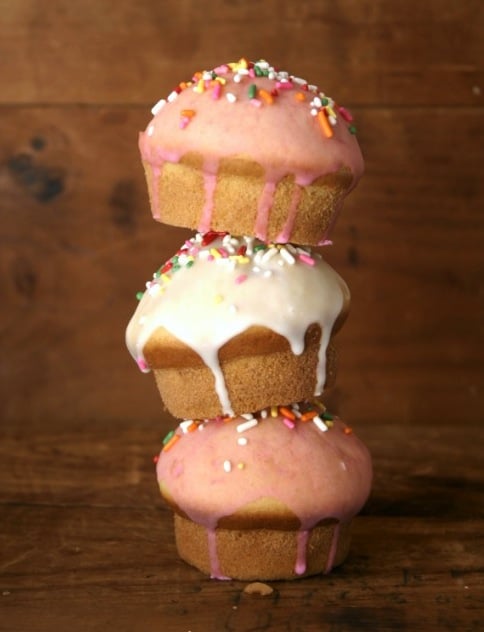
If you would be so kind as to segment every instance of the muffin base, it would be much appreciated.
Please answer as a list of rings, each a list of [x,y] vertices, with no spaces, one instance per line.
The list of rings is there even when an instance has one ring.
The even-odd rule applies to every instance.
[[[176,513],[174,518],[176,546],[181,559],[215,579],[270,580],[295,579],[328,572],[333,568],[343,563],[349,551],[351,522],[339,524],[336,520],[328,520],[312,529],[309,533],[306,544],[303,540],[302,531],[261,528],[253,529],[230,529],[218,528],[212,531]]]
[[[267,354],[235,357],[220,360],[220,365],[231,406],[234,415],[261,410],[270,406],[284,405],[296,401],[310,400],[315,396],[316,378],[319,348],[319,329],[315,336],[307,336],[305,351],[296,357],[289,348]],[[154,368],[153,372],[160,395],[167,409],[173,416],[184,419],[197,419],[213,418],[224,413],[221,402],[215,389],[215,378],[212,370],[202,363],[196,366],[160,368]],[[335,383],[336,365],[336,350],[331,342],[326,351],[326,372],[325,391]]]
[[[352,187],[353,177],[349,167],[343,167],[334,173],[327,174],[304,186],[296,183],[294,176],[286,176],[274,185],[274,191],[267,217],[264,222],[257,218],[257,210],[264,192],[265,182],[264,169],[257,163],[244,156],[237,156],[221,159],[212,198],[207,200],[203,157],[192,151],[182,157],[178,163],[166,162],[161,169],[143,161],[154,219],[167,224],[205,231],[209,230],[224,231],[239,235],[254,234],[266,241],[289,242],[308,245],[317,245],[327,236],[344,198]],[[207,203],[211,209],[210,218],[204,220],[203,215]]]

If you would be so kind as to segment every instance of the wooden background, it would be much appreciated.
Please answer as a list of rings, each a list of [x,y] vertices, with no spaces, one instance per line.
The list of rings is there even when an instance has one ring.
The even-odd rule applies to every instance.
[[[484,19],[481,0],[301,0],[297,2],[234,0],[116,0],[0,0],[0,461],[0,581],[1,630],[100,629],[117,618],[112,612],[123,600],[126,630],[138,629],[139,617],[155,599],[164,616],[164,630],[311,630],[416,629],[427,607],[426,629],[476,629],[482,613],[482,529],[484,514],[480,460],[484,411],[482,322],[484,297],[483,164]],[[124,346],[124,329],[136,305],[135,294],[158,266],[175,251],[187,233],[153,223],[137,148],[137,135],[150,119],[150,107],[193,71],[242,57],[266,59],[314,82],[353,111],[366,161],[366,176],[347,202],[326,255],[353,291],[351,316],[339,336],[340,369],[330,406],[351,423],[372,449],[376,469],[375,490],[355,540],[361,552],[323,592],[308,580],[278,590],[280,608],[268,622],[259,604],[247,609],[245,617],[232,610],[241,587],[208,583],[175,559],[168,514],[159,504],[150,459],[171,421],[163,411],[151,376],[141,375]],[[298,611],[298,602],[322,609],[322,594],[329,609],[328,628]],[[72,560],[82,549],[79,538],[99,553],[76,567]],[[387,530],[397,544],[383,560],[376,554]],[[397,556],[417,546],[419,569]],[[88,627],[75,628],[76,617],[97,610]],[[390,574],[401,564],[412,576],[403,583]],[[224,601],[224,626],[210,617]],[[462,594],[471,576],[481,592]],[[160,522],[169,548],[159,552]],[[439,545],[451,556],[439,567]],[[361,559],[379,559],[371,573]],[[353,595],[350,605],[340,603],[345,589]],[[127,563],[121,570],[113,561],[114,552]],[[175,585],[169,599],[160,588]],[[118,518],[133,530],[129,539]],[[48,599],[51,619],[41,606]],[[429,533],[442,537],[429,543]],[[135,534],[146,538],[139,547]]]

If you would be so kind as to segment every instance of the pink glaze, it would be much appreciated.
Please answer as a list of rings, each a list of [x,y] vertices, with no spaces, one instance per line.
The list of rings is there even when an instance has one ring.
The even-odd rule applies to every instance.
[[[306,560],[307,555],[306,552],[309,539],[310,531],[308,530],[300,530],[297,535],[297,548],[296,561],[295,565],[294,570],[297,575],[301,575],[305,573],[307,565]]]
[[[157,478],[162,490],[189,518],[207,529],[213,576],[220,575],[213,535],[221,518],[231,515],[253,502],[265,498],[274,499],[288,508],[300,521],[295,569],[295,574],[304,574],[306,567],[306,549],[311,529],[323,519],[334,518],[340,523],[346,523],[359,512],[369,495],[372,476],[371,458],[366,447],[340,420],[334,419],[331,426],[324,432],[312,422],[297,421],[293,429],[283,424],[281,416],[269,416],[243,432],[237,429],[246,420],[240,416],[228,422],[221,419],[205,422],[194,432],[185,433],[179,428],[180,440],[169,450],[161,452],[157,465]],[[325,571],[331,570],[336,552],[339,530],[335,527],[332,545]],[[238,441],[242,437],[247,438],[247,443]]]
[[[216,187],[216,174],[205,171],[204,174],[205,202],[202,212],[199,228],[200,232],[206,232],[210,229],[213,204],[212,200],[213,200]]]
[[[150,185],[151,200],[151,204],[153,212],[154,219],[160,219],[159,187],[158,183],[161,173],[162,169],[162,165],[157,166],[152,166],[152,173]]]
[[[270,210],[272,206],[277,182],[267,180],[264,186],[259,202],[254,230],[254,233],[257,238],[264,240],[267,234],[267,230],[269,222]]]
[[[282,231],[277,237],[276,241],[280,243],[285,243],[289,242],[291,236],[295,221],[297,213],[297,209],[300,201],[302,192],[301,188],[298,185],[294,190],[289,210],[287,219]]]
[[[216,533],[215,529],[207,529],[207,540],[209,556],[211,571],[211,578],[221,580],[230,580],[231,578],[223,574],[221,570],[219,561],[217,553],[216,540]]]
[[[214,100],[213,86],[206,80],[202,89],[195,83],[183,88],[160,108],[156,108],[154,117],[139,138],[139,146],[143,162],[162,170],[165,161],[175,163],[192,151],[204,157],[202,171],[216,177],[220,160],[224,158],[247,157],[260,165],[264,173],[265,184],[259,206],[254,234],[265,240],[275,187],[285,176],[292,175],[297,185],[306,186],[322,176],[334,173],[346,166],[353,175],[353,189],[363,172],[363,161],[357,140],[349,130],[348,118],[342,114],[333,100],[302,80],[281,82],[273,78],[243,75],[239,83],[234,81],[237,71],[235,66],[235,73],[227,70],[219,79],[226,82],[217,89],[218,98]],[[315,98],[328,100],[333,116],[332,137],[326,137],[317,120],[317,110],[312,103]],[[206,196],[201,225],[197,228],[202,232],[209,229],[214,205],[215,186],[206,187]],[[279,86],[271,104],[249,97],[251,84],[269,93]],[[185,109],[195,113],[189,125],[180,128],[179,121]],[[155,204],[152,210],[156,219],[163,219],[163,214]],[[284,227],[283,235],[289,242],[291,225]],[[295,98],[298,92],[302,100]]]

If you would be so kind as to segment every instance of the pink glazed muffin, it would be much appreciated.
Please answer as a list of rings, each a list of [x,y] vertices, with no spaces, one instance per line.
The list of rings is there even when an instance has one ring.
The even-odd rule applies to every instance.
[[[370,492],[372,473],[371,460],[367,449],[346,424],[326,412],[322,404],[314,402],[266,409],[254,414],[205,420],[184,420],[165,440],[157,465],[157,476],[162,496],[174,510],[176,543],[181,558],[214,578],[250,580],[291,579],[328,571],[344,561],[349,549],[351,521],[363,506]]]
[[[158,221],[201,231],[226,231],[238,235],[253,235],[265,241],[316,245],[327,240],[344,198],[356,185],[363,172],[363,162],[350,113],[317,87],[300,78],[275,68],[263,59],[254,63],[243,59],[235,63],[224,64],[212,70],[195,73],[191,79],[178,85],[166,99],[161,99],[152,110],[154,117],[139,138],[139,145],[147,179],[153,216]]]

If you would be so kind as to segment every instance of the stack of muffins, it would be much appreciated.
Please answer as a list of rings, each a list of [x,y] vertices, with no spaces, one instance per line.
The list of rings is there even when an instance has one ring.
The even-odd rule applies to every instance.
[[[372,472],[370,455],[348,425],[329,413],[320,399],[334,381],[336,359],[332,338],[347,317],[350,292],[341,277],[325,262],[318,247],[326,244],[343,199],[363,173],[363,163],[349,112],[307,81],[276,69],[266,62],[242,60],[197,73],[153,107],[153,119],[140,137],[140,149],[147,178],[153,217],[161,222],[198,231],[152,276],[126,331],[127,346],[142,371],[153,370],[161,397],[169,412],[182,421],[166,437],[156,466],[161,494],[174,510],[176,542],[180,557],[215,578],[284,579],[325,572],[342,562],[348,553],[350,524],[369,496]]]

